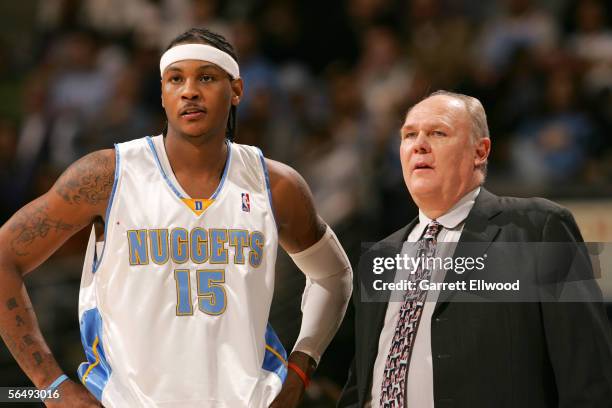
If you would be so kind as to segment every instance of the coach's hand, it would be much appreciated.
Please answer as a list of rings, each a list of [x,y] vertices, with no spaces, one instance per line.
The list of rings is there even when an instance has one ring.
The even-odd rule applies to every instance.
[[[55,400],[49,399],[44,402],[47,408],[84,408],[103,407],[98,400],[82,385],[71,380],[67,380],[60,385],[58,389],[60,396],[60,400]]]
[[[304,396],[305,386],[303,379],[292,369],[288,369],[287,376],[280,393],[275,399],[270,406],[270,408],[294,408],[298,406]],[[294,351],[289,358],[288,361],[298,367],[310,378],[314,372],[316,365],[315,361],[309,356],[302,352]]]

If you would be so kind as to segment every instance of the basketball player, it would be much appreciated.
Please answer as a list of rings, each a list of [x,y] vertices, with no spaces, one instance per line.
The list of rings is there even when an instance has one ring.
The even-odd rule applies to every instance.
[[[77,407],[104,406],[113,407],[296,407],[310,376],[342,320],[351,292],[352,268],[333,231],[317,216],[309,189],[302,177],[288,166],[265,158],[257,148],[233,143],[236,109],[244,90],[233,49],[223,37],[206,30],[192,29],[174,40],[160,60],[162,101],[169,122],[164,135],[147,137],[116,145],[115,149],[93,152],[70,166],[49,192],[20,209],[0,230],[0,332],[9,349],[37,388],[60,392],[62,401],[46,400],[47,406]],[[92,229],[84,266],[79,303],[81,335],[87,359],[77,372],[83,385],[67,380],[41,335],[22,277],[38,266],[71,236],[100,217],[106,222],[103,233]],[[308,279],[302,302],[303,319],[299,337],[289,359],[267,321],[273,293],[277,241],[287,251]]]

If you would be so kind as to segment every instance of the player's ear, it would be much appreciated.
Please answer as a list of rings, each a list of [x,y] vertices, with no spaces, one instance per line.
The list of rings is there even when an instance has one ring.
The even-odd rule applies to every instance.
[[[244,84],[242,78],[237,78],[239,79],[234,79],[229,83],[231,83],[232,93],[231,103],[233,106],[237,106],[239,104],[243,94]]]

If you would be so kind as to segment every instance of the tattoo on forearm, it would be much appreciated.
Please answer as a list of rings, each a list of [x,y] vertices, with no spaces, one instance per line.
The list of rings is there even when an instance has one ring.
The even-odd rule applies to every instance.
[[[35,242],[37,238],[46,237],[50,231],[57,232],[64,230],[72,230],[74,226],[64,222],[60,219],[54,219],[48,216],[48,204],[43,203],[34,208],[25,208],[17,214],[17,218],[11,223],[10,230],[14,233],[14,237],[11,242],[11,246],[15,254],[19,256],[24,256],[29,254],[29,247]]]
[[[14,353],[17,352],[18,348],[16,343],[13,339],[13,338],[7,335],[5,338],[3,335],[3,338],[8,346],[10,350],[12,350]]]
[[[84,202],[91,205],[95,205],[108,200],[111,192],[114,180],[114,163],[106,152],[95,152],[79,160],[69,169],[62,175],[54,187],[54,190],[66,201],[71,204],[77,204]]]
[[[34,358],[36,365],[39,366],[42,364],[43,360],[42,356],[41,356],[40,352],[35,352],[31,354]]]
[[[18,307],[18,306],[17,302],[15,298],[11,298],[7,300],[6,305],[6,306],[8,310],[12,310]]]
[[[40,369],[44,369],[44,359],[43,354],[36,345],[35,335],[28,333],[23,333],[24,329],[20,329],[16,332],[7,327],[0,327],[0,334],[6,345],[17,361],[23,362],[27,361],[28,356],[32,356],[33,360],[30,360]],[[16,327],[28,326],[22,315],[21,311],[27,314],[31,312],[31,307],[20,308],[16,298],[12,297],[5,301],[6,308],[11,311],[15,309],[15,316]]]

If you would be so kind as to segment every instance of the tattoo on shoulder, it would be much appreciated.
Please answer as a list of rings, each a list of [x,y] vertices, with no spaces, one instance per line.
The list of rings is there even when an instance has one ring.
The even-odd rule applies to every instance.
[[[11,223],[10,229],[14,234],[11,243],[11,247],[17,256],[24,256],[29,254],[30,246],[35,242],[37,238],[46,237],[51,231],[56,232],[64,230],[72,230],[75,226],[64,222],[62,219],[55,219],[50,217],[48,213],[48,204],[43,203],[33,208],[25,208],[17,214],[17,218]],[[10,310],[11,305],[8,301],[7,306]],[[16,308],[16,302],[14,304]]]
[[[92,205],[97,205],[107,201],[110,195],[114,181],[114,156],[107,151],[98,151],[85,156],[69,167],[59,179],[53,189],[67,202],[71,204],[78,204],[83,202]]]

